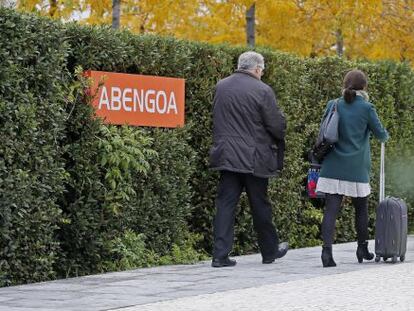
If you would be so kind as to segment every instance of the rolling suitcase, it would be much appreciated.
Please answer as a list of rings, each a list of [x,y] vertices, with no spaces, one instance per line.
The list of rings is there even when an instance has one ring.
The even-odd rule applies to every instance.
[[[401,263],[405,260],[407,237],[407,207],[404,201],[398,198],[390,197],[386,197],[384,200],[385,182],[385,173],[384,169],[385,155],[385,147],[383,143],[381,146],[381,160],[380,183],[380,201],[376,211],[375,240],[375,250],[376,256],[375,261],[379,263],[381,256],[385,262],[388,258],[391,258],[393,263],[396,263],[399,256]]]

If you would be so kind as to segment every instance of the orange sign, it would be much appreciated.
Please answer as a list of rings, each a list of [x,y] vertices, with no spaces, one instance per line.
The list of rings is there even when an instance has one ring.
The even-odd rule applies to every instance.
[[[185,93],[185,80],[176,78],[160,77],[97,71],[87,71],[87,76],[93,79],[93,83],[91,89],[94,99],[92,104],[96,109],[96,115],[103,118],[106,123],[122,125],[126,124],[138,126],[169,127],[179,127],[184,125]]]

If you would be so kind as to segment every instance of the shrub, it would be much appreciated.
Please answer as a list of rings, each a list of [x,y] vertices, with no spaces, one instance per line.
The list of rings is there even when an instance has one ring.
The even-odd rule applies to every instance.
[[[64,72],[66,55],[68,47],[62,37],[62,30],[59,24],[31,16],[17,14],[11,11],[0,10],[0,127],[1,131],[0,162],[0,286],[20,282],[39,281],[56,276],[53,267],[60,250],[54,234],[59,222],[61,212],[57,203],[58,198],[62,195],[67,177],[61,156],[62,152],[60,145],[64,138],[64,121],[66,117],[65,106],[64,85],[67,81]],[[41,32],[43,40],[38,40]]]

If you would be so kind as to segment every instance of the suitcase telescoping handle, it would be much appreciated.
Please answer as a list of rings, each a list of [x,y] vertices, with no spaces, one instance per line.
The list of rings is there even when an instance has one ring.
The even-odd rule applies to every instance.
[[[385,143],[381,143],[381,151],[380,170],[380,181],[379,198],[379,202],[383,201],[385,197]]]

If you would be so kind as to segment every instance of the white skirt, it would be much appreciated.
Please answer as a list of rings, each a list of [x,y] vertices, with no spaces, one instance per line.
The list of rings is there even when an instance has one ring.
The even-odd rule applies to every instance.
[[[345,195],[351,197],[366,197],[371,193],[371,189],[369,183],[364,183],[345,181],[343,180],[319,177],[317,183],[316,192]]]

